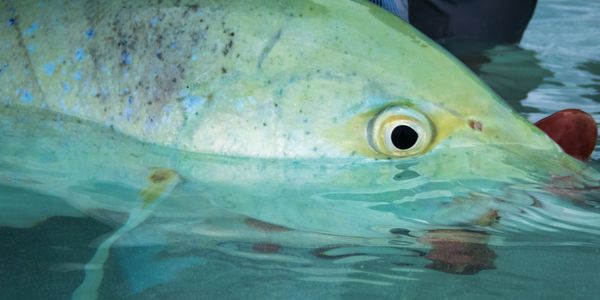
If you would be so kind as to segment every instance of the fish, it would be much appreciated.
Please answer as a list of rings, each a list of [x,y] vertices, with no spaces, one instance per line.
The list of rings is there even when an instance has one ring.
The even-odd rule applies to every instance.
[[[64,189],[47,185],[48,177],[19,179],[23,182],[42,182],[42,192],[64,197],[70,180],[78,183],[82,177],[81,160],[96,166],[99,178],[122,166],[133,181],[122,183],[143,189],[147,178],[156,168],[175,169],[186,181],[218,186],[248,187],[267,183],[275,195],[312,186],[308,194],[298,192],[299,205],[313,194],[348,196],[391,193],[380,200],[389,203],[419,203],[418,199],[450,199],[493,198],[491,190],[503,190],[501,186],[545,182],[554,186],[556,180],[581,189],[599,184],[596,170],[565,153],[551,137],[517,113],[451,54],[403,21],[365,1],[175,1],[45,2],[31,1],[2,1],[2,38],[0,90],[4,103],[2,110],[4,137],[15,137],[1,147],[3,155],[31,152],[30,159],[4,160],[17,170],[52,155],[57,163],[43,162],[49,169],[67,172]],[[155,157],[151,166],[142,159],[132,166],[131,156],[152,157],[164,150],[145,150],[137,142],[175,151],[185,168]],[[252,208],[253,200],[229,202],[245,215],[277,224],[290,223],[275,213],[266,216]],[[424,209],[430,222],[432,212],[447,211],[445,224],[456,223],[464,205],[485,216],[490,211],[468,201],[451,209]],[[441,182],[449,186],[410,191],[402,186],[416,178],[422,187]],[[247,189],[240,197],[223,197],[222,203],[258,193]],[[13,180],[23,174],[9,171],[3,177]],[[63,146],[53,136],[74,140]],[[322,173],[310,170],[319,164],[327,167]],[[111,210],[120,205],[104,203],[102,209]],[[108,139],[121,141],[106,149]],[[246,163],[220,163],[229,159]],[[257,201],[273,196],[256,196]],[[26,137],[37,144],[21,141]]]
[[[1,1],[0,50],[0,137],[0,187],[9,191],[0,198],[1,226],[28,228],[56,216],[92,217],[121,228],[99,248],[97,256],[105,259],[107,248],[116,245],[170,245],[200,240],[222,250],[223,240],[261,242],[255,228],[286,228],[273,236],[277,243],[254,247],[278,252],[279,245],[320,248],[335,236],[348,243],[388,243],[364,238],[387,238],[404,228],[416,233],[453,226],[491,227],[511,233],[542,208],[562,214],[548,214],[554,223],[536,228],[549,233],[556,224],[582,225],[588,233],[598,234],[596,203],[585,191],[600,184],[600,174],[586,162],[570,156],[542,130],[514,111],[462,63],[407,23],[367,1],[340,0],[286,1],[61,1]],[[76,295],[91,296],[100,282],[95,261]],[[14,198],[32,191],[44,196],[22,197],[16,204]],[[41,197],[53,201],[42,205]]]
[[[490,145],[504,146],[523,145],[532,150],[559,152],[555,144],[543,133],[513,111],[465,67],[407,24],[381,10],[362,2],[344,1],[340,3],[295,1],[283,3],[271,1],[264,3],[195,1],[148,3],[144,1],[112,1],[108,4],[73,2],[64,7],[56,2],[4,2],[3,18],[14,24],[3,26],[4,51],[1,58],[5,65],[0,83],[6,104],[38,107],[104,125],[143,141],[192,152],[244,157],[295,158],[337,157],[398,158],[423,156],[434,149]],[[393,123],[408,123],[419,135],[418,143],[407,149],[396,148],[390,137]],[[257,21],[269,15],[268,25]],[[70,26],[57,26],[57,21]]]

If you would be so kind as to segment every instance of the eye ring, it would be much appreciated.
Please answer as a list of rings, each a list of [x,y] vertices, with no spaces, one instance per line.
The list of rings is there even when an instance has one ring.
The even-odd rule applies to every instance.
[[[415,110],[397,106],[393,106],[385,109],[379,113],[369,122],[368,131],[368,135],[369,143],[374,150],[382,154],[397,157],[402,157],[413,156],[421,153],[426,150],[433,138],[433,132],[431,124],[427,117]]]

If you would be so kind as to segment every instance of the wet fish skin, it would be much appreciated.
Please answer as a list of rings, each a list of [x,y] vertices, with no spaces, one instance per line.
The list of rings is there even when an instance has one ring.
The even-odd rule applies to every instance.
[[[9,21],[1,27],[0,36],[6,42],[0,56],[0,62],[6,66],[0,75],[0,90],[5,104],[36,106],[105,125],[143,141],[195,152],[244,157],[311,158],[331,157],[386,158],[369,144],[367,133],[368,124],[375,115],[387,107],[398,106],[422,113],[433,125],[432,142],[418,157],[435,149],[491,145],[523,145],[536,150],[561,151],[543,133],[516,114],[474,75],[448,53],[400,19],[365,1],[170,1],[120,1],[100,2],[56,1],[2,1],[1,18]],[[478,124],[476,131],[471,124]]]

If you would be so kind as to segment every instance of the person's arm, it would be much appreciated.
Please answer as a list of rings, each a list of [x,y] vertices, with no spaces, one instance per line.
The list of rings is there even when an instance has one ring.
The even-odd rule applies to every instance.
[[[372,2],[382,7],[403,19],[408,22],[408,0],[369,0]]]
[[[409,22],[434,40],[464,40],[497,43],[518,43],[522,36],[533,14],[537,0],[414,0],[409,0],[408,5]]]

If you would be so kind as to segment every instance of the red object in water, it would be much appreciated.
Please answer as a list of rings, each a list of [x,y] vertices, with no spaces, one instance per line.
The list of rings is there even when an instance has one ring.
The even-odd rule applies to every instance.
[[[578,159],[583,160],[589,159],[595,147],[598,134],[596,123],[592,116],[578,109],[566,109],[555,113],[537,122],[535,125],[542,130],[551,138],[568,154]]]
[[[433,262],[425,266],[427,268],[453,274],[468,275],[472,275],[484,270],[495,268],[494,261],[496,257],[496,253],[487,245],[488,233],[469,230],[442,229],[440,230],[429,230],[419,241],[429,243],[432,247],[425,257]]]

